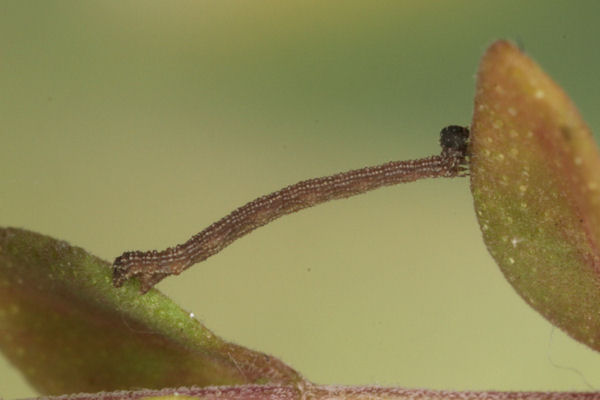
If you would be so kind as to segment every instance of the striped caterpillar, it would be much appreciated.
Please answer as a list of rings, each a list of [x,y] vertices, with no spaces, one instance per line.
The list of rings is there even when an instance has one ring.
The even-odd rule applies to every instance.
[[[137,277],[141,283],[140,290],[145,293],[164,278],[170,275],[177,275],[194,264],[198,263],[219,252],[231,243],[254,230],[280,217],[327,201],[349,197],[385,186],[415,181],[424,178],[465,176],[467,172],[467,149],[469,134],[468,128],[453,125],[443,128],[440,135],[441,154],[415,160],[390,162],[380,165],[358,169],[323,177],[304,180],[267,195],[262,196],[240,207],[195,235],[184,243],[161,251],[129,251],[116,258],[113,264],[113,285],[119,287],[130,278]]]

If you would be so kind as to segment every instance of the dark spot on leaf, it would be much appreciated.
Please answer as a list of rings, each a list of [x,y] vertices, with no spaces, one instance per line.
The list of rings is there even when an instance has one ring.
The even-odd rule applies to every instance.
[[[571,129],[568,126],[562,125],[559,128],[563,137],[566,141],[570,141],[572,137]]]

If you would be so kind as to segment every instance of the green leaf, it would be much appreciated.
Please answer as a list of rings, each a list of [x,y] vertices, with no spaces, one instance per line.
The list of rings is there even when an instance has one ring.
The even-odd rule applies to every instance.
[[[216,336],[199,322],[155,289],[141,297],[137,283],[132,282],[119,289],[112,287],[110,264],[62,241],[20,229],[0,228],[0,350],[21,370],[32,385],[44,394],[105,391],[136,388],[153,388],[260,383],[292,384],[303,381],[299,374],[275,358],[224,341]]]
[[[471,186],[476,211],[487,247],[508,280],[525,301],[549,320],[576,339],[600,351],[600,260],[598,249],[600,234],[600,158],[593,138],[572,102],[556,83],[536,64],[513,45],[505,41],[498,41],[489,48],[482,59],[478,74],[471,138]]]

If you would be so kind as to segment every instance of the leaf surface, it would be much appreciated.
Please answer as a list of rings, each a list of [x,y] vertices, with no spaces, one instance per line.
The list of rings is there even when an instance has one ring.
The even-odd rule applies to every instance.
[[[301,376],[276,358],[223,341],[190,315],[156,290],[140,296],[138,283],[132,282],[119,289],[113,288],[110,264],[62,241],[21,229],[0,228],[0,345],[0,349],[23,373],[31,384],[43,394],[56,394],[105,391],[138,388],[160,389],[166,387],[220,385],[255,383],[293,384],[302,381]]]
[[[508,41],[500,41],[493,44],[484,55],[479,68],[471,133],[471,187],[476,211],[487,248],[508,280],[525,301],[549,320],[576,339],[600,351],[600,260],[598,250],[600,235],[600,160],[595,142],[573,103],[556,83],[534,62]]]

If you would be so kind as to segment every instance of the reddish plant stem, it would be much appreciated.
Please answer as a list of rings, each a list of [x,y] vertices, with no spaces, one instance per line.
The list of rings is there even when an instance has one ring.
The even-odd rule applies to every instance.
[[[209,387],[200,388],[196,387],[171,389],[111,392],[44,397],[43,400],[139,400],[147,398],[163,397],[210,400],[302,400],[306,399],[319,400],[345,399],[397,400],[600,400],[600,392],[518,392],[482,391],[450,391],[369,386],[324,386],[307,384],[306,386],[252,385]]]

